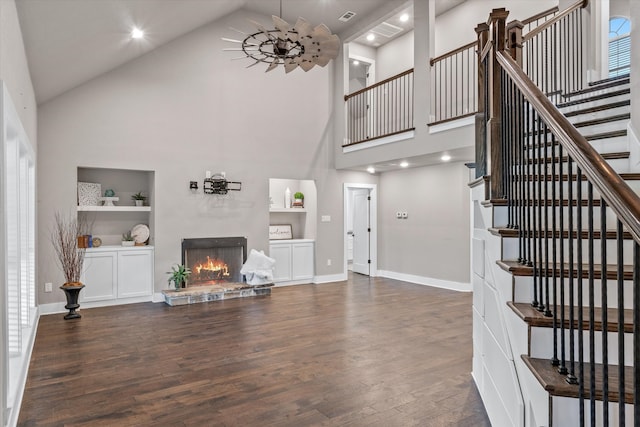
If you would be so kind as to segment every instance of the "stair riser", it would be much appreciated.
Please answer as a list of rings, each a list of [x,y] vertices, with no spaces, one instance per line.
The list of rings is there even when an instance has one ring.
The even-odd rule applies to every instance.
[[[533,299],[533,279],[530,277],[515,277],[514,300],[516,302],[530,303]],[[617,307],[617,281],[608,278],[607,283],[607,296],[608,306]],[[624,302],[624,309],[632,309],[633,301],[633,283],[630,279],[623,282]],[[601,280],[596,279],[594,282],[594,307],[602,307],[602,291]],[[570,299],[570,290],[567,277],[562,283],[559,279],[556,281],[558,290],[563,282],[564,284],[564,303],[568,306]],[[582,279],[583,303],[588,304],[588,292],[589,286],[588,279]],[[573,283],[574,297],[574,303],[577,304],[577,296],[578,280],[574,279]],[[550,303],[553,304],[552,291],[553,293],[553,281],[551,277],[549,281]],[[559,293],[555,304],[560,304],[562,300]]]
[[[535,214],[535,223],[532,224],[537,230],[539,218],[542,222],[542,229],[552,229],[552,221],[553,211],[555,210],[557,229],[560,229],[560,211],[562,208],[564,227],[562,228],[567,229],[570,209],[573,209],[573,227],[576,228],[578,217],[578,207],[573,207],[564,206],[562,207],[545,207],[535,208],[535,213],[531,207],[527,209],[532,211],[529,214],[526,209],[523,215],[531,215],[531,221],[534,221]],[[493,224],[497,227],[508,226],[508,207],[501,206],[493,209],[500,210],[500,215],[494,217],[494,222],[502,221],[501,223]],[[611,208],[607,208],[606,219],[606,225],[608,230],[615,230],[617,225],[617,217]],[[600,230],[601,206],[593,206],[593,224],[594,230]],[[588,230],[588,207],[579,207],[582,217],[582,230]],[[529,228],[528,220],[525,218],[522,224],[519,223],[520,219],[520,213],[518,208],[514,207],[514,212],[516,224]],[[549,227],[545,227],[545,211],[548,218]],[[537,215],[541,215],[540,219]]]
[[[618,159],[605,159],[610,166],[618,173],[626,173],[630,172],[629,159],[627,158],[622,158]],[[546,174],[552,176],[553,169],[550,161],[552,157],[548,157],[546,166],[543,161],[539,169],[537,164],[532,164],[531,167],[535,175],[539,175],[541,170],[542,175]],[[555,162],[555,175],[559,175],[560,167],[562,167],[564,175],[568,169],[568,164],[565,160],[564,162]],[[514,177],[516,173],[520,173],[519,167],[517,166],[513,168]],[[607,153],[612,151],[606,150]],[[557,151],[556,153],[556,159],[557,157]]]
[[[561,397],[552,397],[553,415],[552,413],[553,426],[572,426],[579,425],[578,415],[580,412],[578,399]],[[618,403],[611,403],[608,405],[609,417],[609,426],[619,426]],[[634,407],[630,404],[625,404],[625,427],[634,427]],[[596,427],[600,427],[604,426],[603,419],[603,402],[597,400],[596,405]],[[585,415],[585,426],[591,425],[590,411],[587,409]],[[589,405],[588,399],[585,403],[588,409]]]
[[[553,357],[553,349],[552,345],[554,337],[552,328],[543,328],[535,327],[531,329],[530,341],[531,340],[531,357],[550,359]],[[618,335],[614,332],[607,332],[608,348],[608,363],[618,365]],[[628,366],[633,366],[633,335],[627,332],[624,336],[624,348],[625,346],[624,364]],[[595,331],[594,335],[595,351],[595,363],[602,363],[603,359],[602,343],[603,335],[602,331]],[[586,362],[590,362],[589,345],[590,342],[588,330],[583,330],[582,333],[584,346],[583,359]],[[565,330],[565,359],[568,363],[570,354],[569,343],[570,331]],[[579,357],[578,344],[578,335],[580,331],[574,330],[574,359],[577,363]],[[560,358],[560,347],[558,347],[558,358]],[[560,337],[560,332],[558,329],[558,337]]]
[[[527,252],[522,254],[532,258],[533,252],[529,255],[530,248],[536,252],[536,259],[548,260],[549,264],[552,265],[553,253],[555,242],[556,256],[557,262],[563,261],[569,263],[569,248],[573,246],[573,261],[578,263],[578,242],[575,238],[571,244],[568,239],[553,239],[549,238],[546,242],[542,239],[542,256],[536,239],[531,241],[531,247],[522,248]],[[505,238],[503,241],[503,259],[510,260],[517,260],[520,256],[520,243],[518,238]],[[617,263],[617,241],[614,239],[606,239],[606,264],[613,264]],[[633,240],[623,240],[623,252],[622,256],[623,264],[631,265],[633,258]],[[602,264],[601,239],[593,240],[593,259],[595,264]],[[582,262],[586,264],[589,260],[589,241],[583,238],[581,243],[582,255]],[[561,260],[560,256],[561,244],[563,252],[563,259]],[[530,243],[525,239],[524,244]]]
[[[611,116],[616,115],[628,113],[630,110],[630,105],[621,106],[598,111],[581,113],[568,117],[568,120],[572,123],[588,120],[597,119]]]
[[[599,153],[603,153],[627,151],[629,150],[628,137],[626,136],[619,136],[600,139],[593,139],[589,141],[590,145]],[[536,145],[532,147],[527,145],[528,152],[528,156],[537,158],[542,157],[553,157],[554,153],[557,156],[560,151],[558,143],[552,150],[552,146],[550,144],[542,146],[540,151]],[[563,168],[566,174],[567,168],[564,164]],[[566,150],[563,150],[563,155],[567,154]],[[575,162],[573,166],[575,172],[576,167]]]
[[[625,83],[623,84],[616,84],[615,86],[603,88],[598,90],[591,91],[581,94],[572,95],[567,97],[561,97],[561,102],[567,102],[592,98],[592,97],[606,94],[616,92],[622,90],[630,90],[630,83]]]

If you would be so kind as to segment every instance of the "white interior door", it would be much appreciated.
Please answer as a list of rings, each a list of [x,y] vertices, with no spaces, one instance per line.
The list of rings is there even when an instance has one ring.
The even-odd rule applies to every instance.
[[[369,189],[353,189],[354,196],[353,211],[353,271],[361,274],[370,275],[370,210]]]

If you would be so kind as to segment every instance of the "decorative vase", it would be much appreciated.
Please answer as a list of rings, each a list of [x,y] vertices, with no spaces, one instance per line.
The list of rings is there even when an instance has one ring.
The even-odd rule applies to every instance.
[[[135,200],[135,206],[139,207],[144,206],[144,200]]]
[[[81,318],[80,314],[76,312],[76,309],[80,307],[78,303],[78,299],[80,291],[86,286],[79,282],[75,282],[73,283],[66,283],[60,287],[65,293],[67,303],[64,307],[69,310],[69,313],[64,316],[64,319],[67,320]]]
[[[131,247],[135,245],[135,241],[131,240],[132,241],[124,241],[124,239],[121,243],[121,245],[127,247]]]
[[[285,195],[284,206],[286,208],[291,208],[291,192],[289,188],[287,187],[285,191]]]

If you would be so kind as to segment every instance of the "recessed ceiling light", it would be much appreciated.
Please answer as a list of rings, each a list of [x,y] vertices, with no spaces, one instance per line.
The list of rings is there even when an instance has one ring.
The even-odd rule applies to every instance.
[[[375,168],[371,166],[367,168],[367,172],[369,172],[371,174],[375,173]]]
[[[400,164],[401,167],[404,168],[408,167],[409,165],[410,164],[406,161],[402,161]]]
[[[140,39],[144,38],[144,31],[136,27],[134,27],[131,32],[131,38],[136,39]]]
[[[441,157],[442,162],[443,161],[446,162],[451,160],[451,156],[446,154]]]
[[[356,66],[360,64],[361,63],[357,60],[354,60],[353,63],[353,65],[357,65]]]
[[[369,41],[373,41],[375,39],[375,35],[372,33],[371,33],[367,35],[366,39]]]
[[[401,15],[399,19],[400,19],[401,22],[407,22],[409,18],[409,15],[406,13],[405,13]]]

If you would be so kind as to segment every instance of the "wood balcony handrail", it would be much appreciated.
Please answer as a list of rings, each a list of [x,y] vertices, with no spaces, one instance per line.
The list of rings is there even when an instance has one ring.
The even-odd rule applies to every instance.
[[[489,53],[493,47],[493,42],[492,40],[488,40],[481,52],[480,51],[479,60],[480,62],[484,61],[485,58]]]
[[[476,47],[477,43],[478,42],[474,41],[450,51],[437,57],[430,59],[430,64],[432,67],[435,63],[457,54],[471,48]]]
[[[397,79],[414,72],[414,69],[412,68],[405,71],[381,81],[366,87],[350,94],[344,95],[344,100],[346,101],[351,98],[358,95],[366,92],[372,89],[383,85]]]
[[[526,19],[521,21],[523,25],[527,25],[533,22],[534,21],[544,18],[555,13],[559,12],[559,10],[558,5],[554,7],[549,9],[545,11],[541,12]]]
[[[520,91],[540,116],[590,182],[594,185],[627,229],[636,242],[640,242],[640,198],[589,143],[580,133],[531,80],[517,63],[504,52],[498,51],[495,56],[500,65],[511,78]]]
[[[579,0],[573,4],[563,11],[544,23],[538,26],[523,36],[523,43],[531,39],[543,31],[552,26],[576,10],[587,7],[589,3],[589,0]]]

